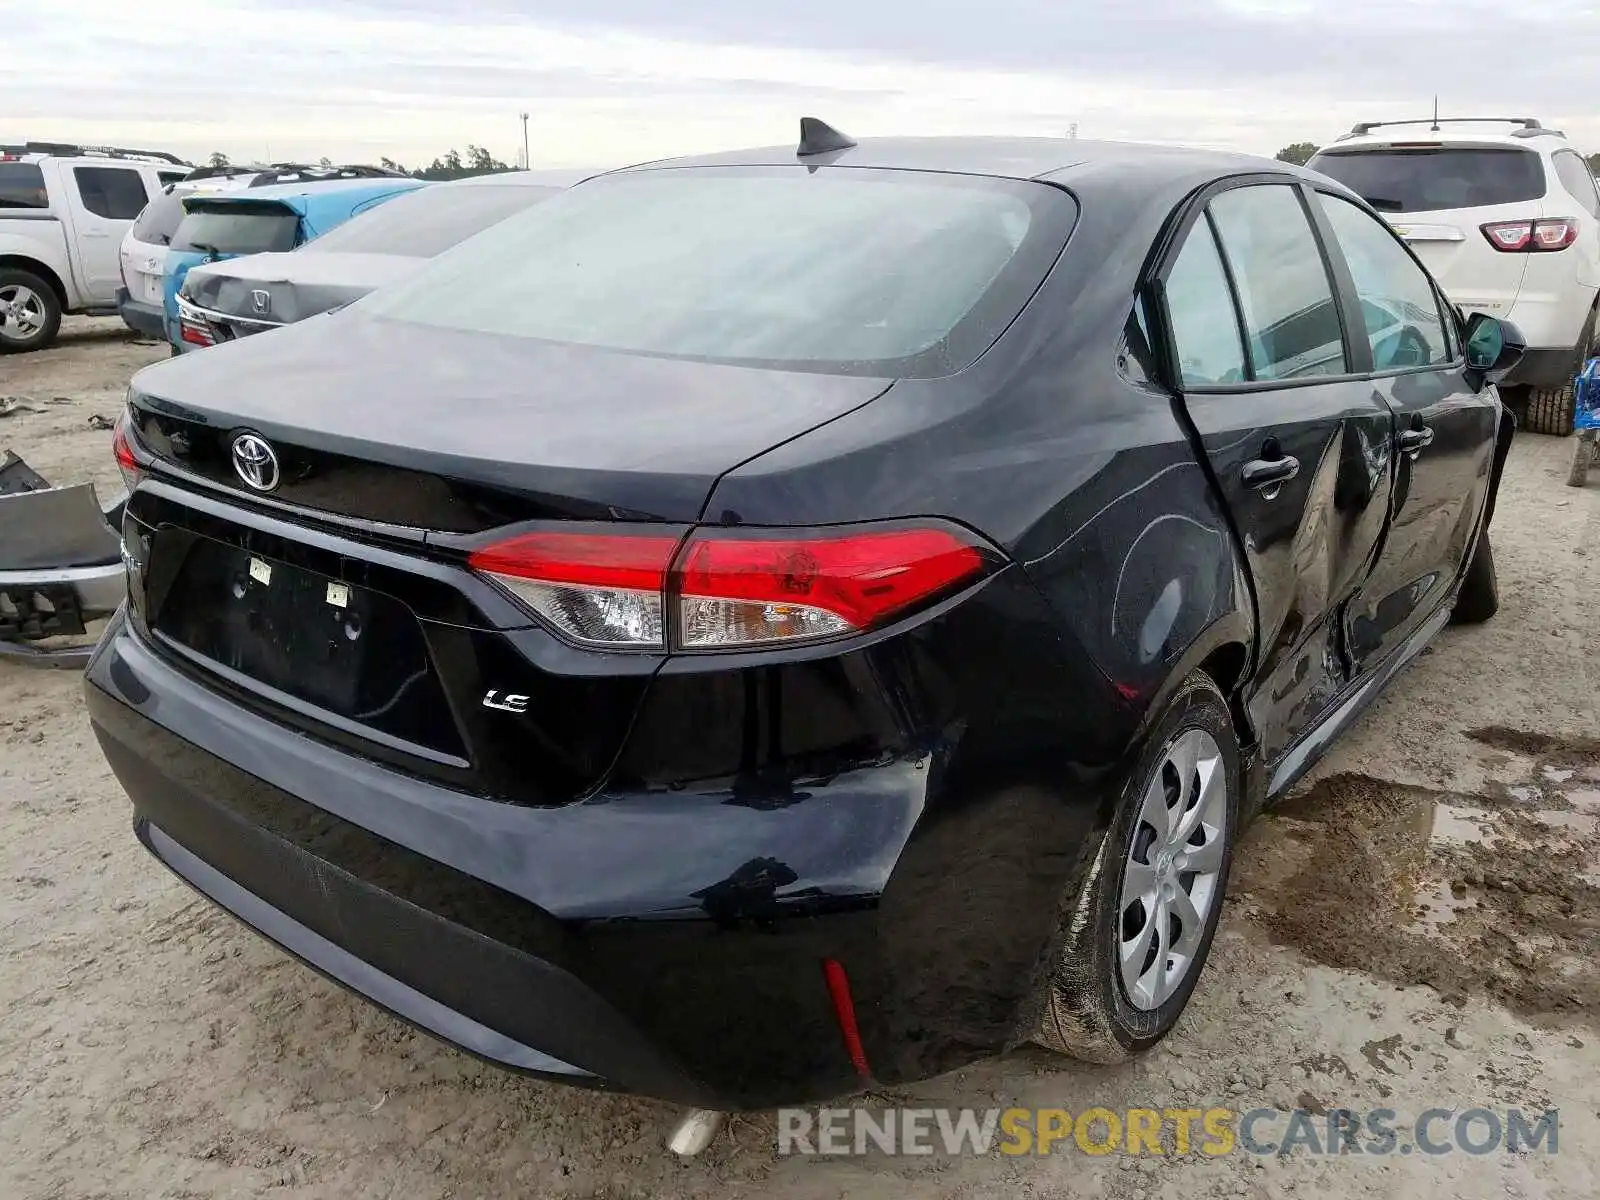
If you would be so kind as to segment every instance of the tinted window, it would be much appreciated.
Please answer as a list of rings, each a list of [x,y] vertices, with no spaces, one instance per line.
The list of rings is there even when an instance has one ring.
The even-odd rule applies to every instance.
[[[175,250],[211,252],[234,255],[287,251],[294,248],[299,226],[298,215],[275,205],[232,204],[223,209],[191,211],[184,217],[172,239],[171,245]]]
[[[83,205],[90,212],[100,217],[115,220],[134,220],[148,202],[143,179],[139,171],[121,168],[102,168],[76,167],[73,172]]]
[[[1557,174],[1564,188],[1591,214],[1600,215],[1600,196],[1597,192],[1594,177],[1587,164],[1579,155],[1571,151],[1564,151],[1554,154],[1554,163]]]
[[[1353,277],[1376,370],[1447,362],[1451,356],[1437,298],[1429,278],[1397,240],[1387,226],[1348,201],[1319,193],[1318,198],[1330,221]]]
[[[150,201],[134,223],[132,234],[135,240],[149,244],[165,245],[169,243],[185,215],[180,197],[164,190]]]
[[[1464,148],[1454,149],[1333,151],[1315,156],[1307,165],[1343,183],[1380,211],[1412,212],[1488,206],[1536,200],[1546,192],[1543,164],[1535,152],[1517,149]]]
[[[0,209],[12,208],[47,209],[49,205],[46,188],[42,172],[38,165],[30,163],[0,163]]]
[[[962,369],[992,344],[1037,288],[1069,234],[1077,211],[1070,195],[1046,185],[978,177],[856,169],[813,171],[786,168],[667,168],[600,177],[545,201],[443,255],[414,277],[358,303],[359,310],[418,323],[673,357],[842,373],[931,376]]]
[[[1347,367],[1338,312],[1327,271],[1296,187],[1268,185],[1236,188],[1218,195],[1209,206],[1236,286],[1247,338],[1247,351],[1255,379],[1266,380],[1344,373]]]
[[[1165,285],[1168,313],[1182,381],[1187,385],[1241,382],[1246,375],[1235,308],[1209,220],[1202,219],[1194,225],[1166,280]]]
[[[556,188],[484,185],[427,187],[396,198],[349,221],[308,244],[306,252],[368,253],[431,257],[535,203],[558,193]]]

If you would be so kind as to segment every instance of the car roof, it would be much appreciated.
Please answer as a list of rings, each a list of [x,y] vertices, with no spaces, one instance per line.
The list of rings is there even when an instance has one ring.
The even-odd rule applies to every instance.
[[[277,201],[305,218],[326,210],[346,211],[367,201],[432,185],[419,180],[399,177],[278,184],[255,188],[238,188],[184,199],[202,199],[208,204],[246,204],[257,201]]]
[[[864,168],[968,174],[1020,180],[1050,180],[1071,184],[1075,177],[1099,176],[1121,170],[1159,184],[1165,178],[1175,181],[1199,175],[1227,175],[1260,171],[1311,176],[1292,164],[1236,152],[1137,143],[1054,138],[986,137],[896,137],[861,139],[854,147],[800,159],[793,144],[655,161],[624,169],[634,171],[682,167],[788,165]]]
[[[1545,127],[1530,118],[1445,118],[1435,124],[1430,118],[1416,120],[1361,124],[1321,149],[1322,153],[1343,152],[1368,148],[1413,147],[1448,145],[1507,147],[1535,151],[1563,148],[1569,144],[1562,131]]]

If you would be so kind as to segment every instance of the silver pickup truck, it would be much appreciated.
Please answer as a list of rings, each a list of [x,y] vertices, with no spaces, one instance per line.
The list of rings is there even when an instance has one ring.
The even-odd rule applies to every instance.
[[[192,169],[176,157],[165,153],[35,142],[0,144],[0,353],[37,350],[53,342],[64,313],[116,314],[119,289],[123,286],[120,251],[125,234],[146,204],[168,184],[185,178]]]

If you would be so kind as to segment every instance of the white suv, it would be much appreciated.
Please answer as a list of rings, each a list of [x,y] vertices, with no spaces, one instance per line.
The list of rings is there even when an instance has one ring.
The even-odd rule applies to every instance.
[[[1527,406],[1525,427],[1540,433],[1569,434],[1573,426],[1572,382],[1596,338],[1597,298],[1600,294],[1600,194],[1588,165],[1561,134],[1530,118],[1425,118],[1419,121],[1365,122],[1310,159],[1309,166],[1349,186],[1385,215],[1462,311],[1480,311],[1511,320],[1523,333],[1529,349],[1502,389],[1510,403]]]

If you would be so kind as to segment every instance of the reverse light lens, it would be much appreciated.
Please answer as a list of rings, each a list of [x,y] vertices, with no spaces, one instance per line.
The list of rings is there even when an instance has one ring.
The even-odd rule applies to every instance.
[[[1507,252],[1521,251],[1527,248],[1532,236],[1532,223],[1527,221],[1485,223],[1481,228],[1488,241],[1495,249]]]
[[[537,614],[576,641],[591,645],[626,648],[664,648],[663,596],[670,562],[679,540],[675,537],[549,533],[535,533],[516,537],[471,554],[469,565],[495,579]]]
[[[906,529],[799,538],[696,537],[688,544],[673,582],[677,598],[681,644],[687,649],[712,649],[817,639],[864,630],[917,603],[981,573],[986,563],[978,549],[945,529]]]
[[[849,533],[724,536],[721,531],[693,533],[680,551],[676,535],[545,532],[522,535],[471,554],[468,565],[498,582],[540,617],[573,640],[587,645],[630,649],[667,648],[669,614],[676,615],[675,643],[684,650],[713,650],[809,641],[863,631],[984,572],[988,562],[981,551],[956,530],[941,528],[875,530]]]

